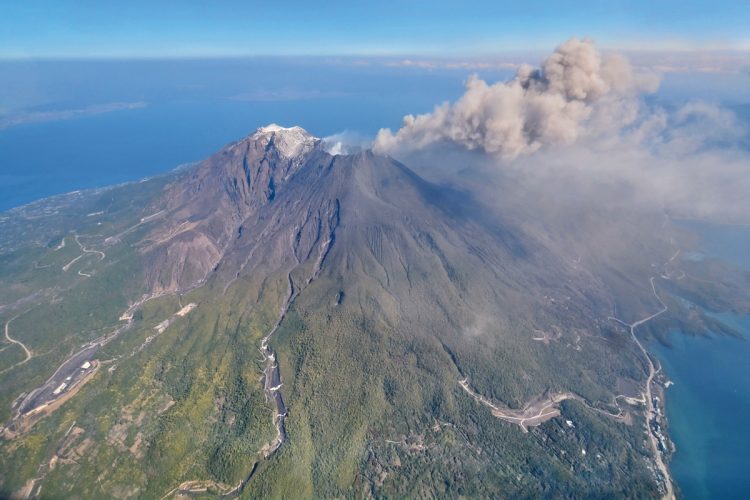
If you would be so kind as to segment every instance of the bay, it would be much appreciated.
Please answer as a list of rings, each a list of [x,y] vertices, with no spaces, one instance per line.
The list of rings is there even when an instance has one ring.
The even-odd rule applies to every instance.
[[[750,427],[745,424],[750,413],[750,316],[722,313],[713,315],[743,334],[744,340],[725,336],[691,337],[677,330],[670,333],[671,347],[654,344],[651,349],[661,362],[666,374],[675,383],[666,392],[666,410],[669,423],[669,433],[677,449],[669,466],[681,492],[687,499],[722,498],[748,498],[750,494]],[[691,222],[686,225],[701,236],[701,250],[707,256],[720,258],[737,266],[750,270],[750,227]]]

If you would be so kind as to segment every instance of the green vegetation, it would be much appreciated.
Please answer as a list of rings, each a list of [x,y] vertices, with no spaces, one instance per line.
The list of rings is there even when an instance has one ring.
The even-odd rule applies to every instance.
[[[61,363],[88,343],[106,336],[95,356],[98,371],[69,399],[28,428],[9,427],[0,441],[0,497],[16,494],[37,478],[44,498],[160,498],[180,488],[205,488],[208,498],[245,484],[242,497],[618,497],[654,497],[658,492],[645,433],[643,407],[620,403],[628,416],[619,421],[595,410],[618,413],[615,395],[637,396],[646,378],[643,359],[630,337],[609,316],[632,322],[659,309],[649,285],[653,261],[664,261],[674,251],[664,238],[632,250],[617,248],[579,269],[509,223],[506,231],[469,214],[473,206],[453,207],[451,199],[385,160],[362,156],[338,166],[313,165],[293,190],[274,189],[274,205],[218,203],[216,213],[192,212],[159,196],[169,178],[38,203],[13,212],[0,222],[0,322],[10,321],[10,334],[34,353],[25,364],[22,348],[3,339],[0,354],[0,419],[8,425],[14,416],[16,399],[43,385]],[[749,278],[712,263],[684,265],[694,279],[672,280],[678,270],[665,265],[658,283],[670,310],[637,332],[644,336],[689,323],[697,332],[717,328],[716,321],[691,309],[690,301],[719,309],[743,310],[750,302],[740,291]],[[465,377],[480,396],[515,410],[549,394],[570,392],[580,397],[560,403],[561,415],[523,432],[520,426],[495,417],[458,385]],[[287,438],[275,454],[263,455],[278,434],[263,387],[261,342],[281,317],[285,317],[268,344],[280,366]],[[169,273],[184,266],[209,270],[207,281],[186,285]],[[241,229],[226,226],[242,210],[256,210]],[[159,239],[177,242],[160,253],[147,253]],[[205,177],[177,174],[173,179],[204,183]],[[231,249],[216,262],[217,240]],[[624,225],[626,237],[636,239],[638,228]],[[198,188],[190,184],[180,194],[190,198]],[[189,233],[198,221],[206,223],[201,232]],[[150,219],[163,210],[175,218]],[[296,293],[288,304],[290,276]],[[216,193],[202,191],[202,204]],[[701,286],[716,277],[721,285]]]

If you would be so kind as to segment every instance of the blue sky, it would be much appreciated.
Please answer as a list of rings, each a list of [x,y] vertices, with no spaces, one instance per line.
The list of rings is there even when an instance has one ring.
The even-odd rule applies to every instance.
[[[750,49],[750,3],[745,0],[555,1],[527,0],[523,1],[479,0],[458,2],[445,0],[315,1],[154,0],[144,1],[0,0],[0,58],[111,57],[198,57],[258,55],[411,55],[481,56],[511,51],[546,51],[570,36],[593,36],[604,47],[639,50]]]

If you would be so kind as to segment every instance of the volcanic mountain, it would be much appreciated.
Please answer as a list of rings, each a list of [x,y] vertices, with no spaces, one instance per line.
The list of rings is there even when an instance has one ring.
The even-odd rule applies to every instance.
[[[17,296],[2,311],[8,337],[17,331],[31,347],[28,359],[13,366],[2,396],[8,408],[0,483],[2,491],[86,496],[155,497],[205,494],[297,497],[438,495],[523,496],[588,494],[634,496],[664,493],[669,482],[660,468],[661,452],[654,453],[646,424],[650,361],[621,317],[636,319],[669,307],[651,319],[667,323],[678,306],[658,292],[651,261],[670,257],[666,234],[639,247],[640,261],[624,250],[604,251],[578,238],[583,228],[544,229],[553,220],[513,202],[488,204],[466,189],[431,183],[396,160],[367,151],[349,155],[329,155],[323,142],[300,128],[270,125],[228,146],[197,165],[161,178],[55,201],[59,207],[35,233],[52,243],[30,253],[14,249],[11,241],[35,210],[48,211],[51,202],[28,207],[5,223],[4,258],[16,268],[25,258],[57,270],[54,278],[24,275],[8,277]],[[588,230],[603,219],[590,212],[578,222]],[[44,324],[38,337],[22,333]],[[46,362],[36,354],[49,351]]]

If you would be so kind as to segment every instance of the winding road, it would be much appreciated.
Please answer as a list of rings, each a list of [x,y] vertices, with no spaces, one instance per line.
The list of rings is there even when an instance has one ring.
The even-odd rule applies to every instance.
[[[553,394],[544,399],[529,402],[524,409],[517,410],[501,407],[473,390],[469,385],[468,378],[459,380],[459,385],[473,398],[481,404],[490,408],[493,416],[520,426],[523,432],[528,432],[528,426],[535,426],[561,414],[557,405],[564,400],[571,399],[581,402],[588,408],[615,419],[622,420],[627,416],[621,411],[616,415],[591,405],[584,399],[576,394],[567,392],[563,393]],[[615,317],[608,318],[629,329],[630,334],[634,342],[645,358],[648,369],[648,375],[645,387],[644,402],[646,406],[646,426],[650,444],[656,465],[663,478],[663,483],[666,490],[663,499],[674,500],[675,496],[671,476],[662,456],[657,438],[650,429],[650,418],[657,413],[654,407],[652,387],[655,377],[661,369],[656,367],[647,351],[635,334],[636,328],[656,318],[666,312],[668,308],[658,294],[655,283],[655,277],[651,277],[650,282],[653,294],[661,306],[659,311],[632,323],[627,323]],[[670,258],[668,262],[672,261],[679,255],[679,251]],[[615,397],[615,405],[619,397],[626,397],[621,395]]]
[[[74,263],[88,254],[96,254],[100,255],[100,263],[106,256],[104,252],[98,250],[94,250],[86,248],[79,240],[79,236],[77,234],[73,237],[83,253],[72,260],[62,267],[63,271],[67,272]],[[90,277],[91,275],[79,272],[80,275]]]
[[[0,374],[4,373],[29,361],[33,357],[33,352],[25,345],[22,342],[11,337],[9,333],[9,327],[12,321],[13,321],[21,315],[19,314],[10,319],[5,323],[4,330],[4,335],[7,340],[11,343],[20,346],[23,350],[25,354],[26,358],[24,360],[17,363],[1,371],[0,370]]]
[[[650,429],[650,418],[655,412],[651,387],[655,376],[660,370],[660,368],[656,368],[649,354],[635,334],[635,329],[639,326],[659,316],[669,309],[657,293],[655,285],[655,278],[651,276],[650,281],[653,294],[662,307],[659,311],[633,323],[629,324],[615,317],[608,318],[615,321],[628,328],[633,340],[642,353],[646,360],[649,371],[645,389],[646,409],[646,423],[649,440],[657,467],[663,476],[666,493],[664,497],[670,500],[675,498],[671,477],[668,469],[663,459],[662,454],[659,449],[659,444],[657,438]],[[670,261],[674,259],[677,254]]]
[[[523,409],[515,410],[495,404],[483,396],[475,392],[468,383],[468,378],[459,381],[460,386],[478,402],[490,408],[493,416],[500,419],[520,426],[523,432],[528,432],[528,427],[537,426],[544,422],[560,415],[559,404],[566,400],[576,400],[591,410],[617,420],[623,420],[626,416],[621,409],[619,414],[614,414],[593,406],[580,395],[570,392],[553,393],[544,399],[531,400]]]

